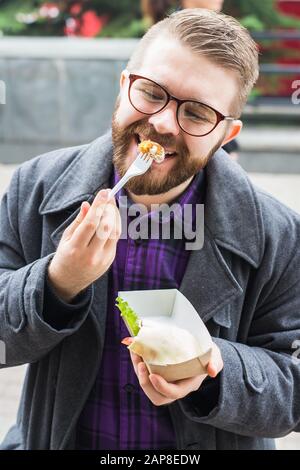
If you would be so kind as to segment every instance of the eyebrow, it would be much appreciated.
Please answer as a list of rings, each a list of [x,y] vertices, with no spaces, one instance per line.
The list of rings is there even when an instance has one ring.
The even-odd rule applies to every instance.
[[[204,104],[211,107],[215,109],[216,107],[215,105],[211,104],[206,100],[202,98],[202,99],[187,97],[189,98],[182,98],[180,99],[191,101],[196,101],[200,103]],[[149,79],[152,80],[166,90],[171,95],[173,94],[171,93],[168,87],[165,83],[159,81],[159,82],[151,78]]]

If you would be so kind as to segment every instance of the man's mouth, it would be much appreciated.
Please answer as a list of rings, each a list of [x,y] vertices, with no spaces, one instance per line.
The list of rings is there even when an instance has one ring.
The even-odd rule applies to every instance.
[[[169,159],[174,157],[177,156],[177,152],[175,150],[167,148],[156,139],[151,139],[160,144],[164,148],[165,152],[165,159]],[[143,141],[144,140],[149,140],[143,137],[138,134],[134,134],[134,135],[137,145]]]

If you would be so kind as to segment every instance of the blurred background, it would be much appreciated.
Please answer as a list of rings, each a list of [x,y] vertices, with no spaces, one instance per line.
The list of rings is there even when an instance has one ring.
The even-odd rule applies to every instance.
[[[300,213],[300,0],[215,0],[180,0],[84,0],[47,2],[39,0],[0,0],[0,197],[8,186],[12,173],[19,164],[35,156],[56,148],[86,143],[96,138],[110,127],[110,120],[119,87],[119,75],[139,40],[150,25],[179,8],[203,6],[214,9],[223,7],[223,11],[235,17],[249,30],[260,47],[260,78],[243,112],[244,128],[233,151],[235,160],[248,172],[251,179],[296,211]],[[0,442],[9,426],[14,422],[25,367],[0,370]],[[293,434],[276,442],[279,449],[300,449],[300,436]]]

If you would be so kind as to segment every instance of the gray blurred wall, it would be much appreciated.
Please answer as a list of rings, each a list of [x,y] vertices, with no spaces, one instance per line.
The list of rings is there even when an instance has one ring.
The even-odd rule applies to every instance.
[[[50,38],[18,38],[0,38],[0,79],[6,84],[6,104],[0,104],[0,162],[5,163],[22,162],[34,156],[55,148],[86,143],[94,139],[108,129],[114,105],[119,89],[119,77],[138,41],[133,39],[125,40]]]

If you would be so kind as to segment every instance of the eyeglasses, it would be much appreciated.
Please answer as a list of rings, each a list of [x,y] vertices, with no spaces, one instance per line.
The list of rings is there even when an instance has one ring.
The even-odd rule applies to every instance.
[[[178,103],[176,114],[177,122],[180,128],[186,133],[192,136],[199,137],[205,136],[212,132],[222,120],[232,121],[236,118],[224,115],[210,106],[195,100],[181,100],[169,94],[163,87],[152,80],[142,76],[134,74],[129,74],[129,83],[128,95],[130,103],[137,111],[147,115],[152,115],[161,112],[168,104],[172,99]]]

